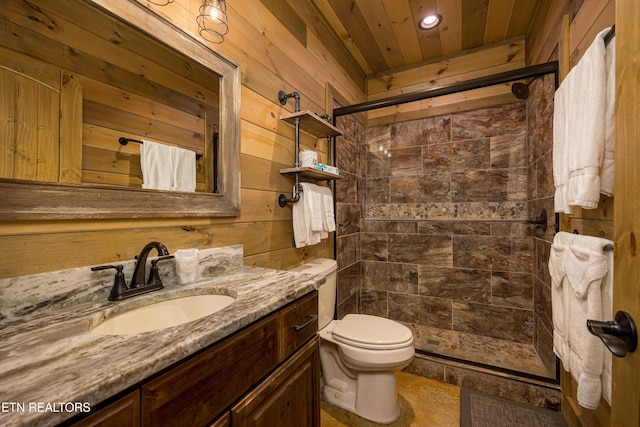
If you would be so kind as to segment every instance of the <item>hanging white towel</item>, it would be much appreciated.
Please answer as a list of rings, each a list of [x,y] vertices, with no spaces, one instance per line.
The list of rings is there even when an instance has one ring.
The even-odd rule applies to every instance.
[[[151,141],[143,140],[140,146],[140,157],[143,180],[142,188],[149,189],[181,191],[187,191],[194,192],[196,187],[196,167],[195,152],[181,148],[158,143]]]
[[[579,62],[568,74],[556,92],[554,104],[554,160],[555,208],[556,212],[573,213],[573,205],[588,209],[597,208],[602,189],[605,193],[611,191],[611,183],[601,184],[601,176],[611,179],[612,164],[604,162],[606,137],[613,135],[612,113],[608,107],[612,94],[607,88],[612,84],[609,78],[615,74],[611,70],[615,71],[615,59],[607,59],[607,53],[616,51],[605,49],[604,37],[610,29],[606,29],[597,35]],[[612,150],[612,142],[607,142]],[[608,152],[612,161],[612,151]]]
[[[304,201],[307,211],[311,230],[319,232],[323,230],[322,205],[322,197],[316,185],[309,183],[301,183],[302,190],[305,195]]]
[[[322,200],[322,208],[323,230],[327,232],[331,232],[335,231],[335,216],[333,202],[333,196],[330,188],[326,187],[318,187],[318,191],[320,192]]]
[[[549,261],[549,269],[552,279],[552,308],[554,327],[554,351],[562,361],[565,369],[570,372],[578,384],[577,398],[580,405],[586,408],[595,409],[598,405],[601,396],[610,399],[610,355],[605,354],[604,347],[599,338],[589,333],[586,327],[586,319],[603,320],[611,313],[611,292],[613,272],[611,254],[603,252],[603,248],[612,242],[606,239],[563,232],[558,232],[554,238]]]
[[[554,200],[555,211],[573,215],[573,208],[570,203],[568,193],[569,169],[569,121],[568,117],[569,109],[567,104],[567,100],[571,96],[569,84],[562,84],[555,93],[554,100],[553,133],[553,171],[555,191]]]
[[[150,141],[144,141],[140,146],[141,169],[143,176],[143,181],[142,188],[148,189],[167,190],[171,190],[173,178],[172,174],[173,164],[173,154],[172,147]]]
[[[327,238],[329,232],[335,231],[335,218],[333,206],[333,197],[330,189],[322,187],[309,183],[300,183],[300,198],[298,202],[293,204],[293,209],[292,214],[294,234],[294,240],[296,247],[300,247],[317,244],[323,239]],[[294,185],[294,194],[296,190]]]
[[[172,189],[176,191],[194,192],[196,188],[196,155],[193,151],[177,147],[171,147],[173,160],[172,169]]]
[[[615,165],[614,161],[615,153],[615,51],[615,35],[609,42],[606,48],[606,84],[605,127],[605,137],[603,158],[600,177],[601,193],[609,196],[613,196],[615,187]]]

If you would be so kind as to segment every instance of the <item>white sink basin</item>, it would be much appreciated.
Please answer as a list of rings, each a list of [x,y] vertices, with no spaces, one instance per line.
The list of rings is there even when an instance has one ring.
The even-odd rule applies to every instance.
[[[168,328],[199,319],[214,313],[226,307],[235,301],[235,298],[225,295],[194,295],[169,300],[141,307],[110,318],[92,328],[91,332],[107,335],[121,335],[145,332]]]

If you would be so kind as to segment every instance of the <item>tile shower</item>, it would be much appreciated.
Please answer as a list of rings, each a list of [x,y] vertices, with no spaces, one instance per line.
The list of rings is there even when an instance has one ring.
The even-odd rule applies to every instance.
[[[550,303],[545,258],[554,231],[543,233],[525,222],[543,207],[553,213],[551,166],[551,129],[553,77],[532,83],[530,99],[476,110],[366,128],[357,117],[339,116],[336,123],[345,133],[337,142],[337,163],[344,178],[337,183],[336,191],[338,228],[337,257],[339,264],[338,316],[354,311],[378,315],[405,323],[413,329],[416,349],[458,360],[550,378],[555,378],[555,360],[551,348]]]

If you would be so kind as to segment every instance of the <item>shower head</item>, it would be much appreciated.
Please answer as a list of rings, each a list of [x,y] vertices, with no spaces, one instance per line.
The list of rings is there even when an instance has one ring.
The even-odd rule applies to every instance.
[[[529,94],[529,84],[521,83],[522,82],[517,82],[512,84],[511,89],[512,92],[515,97],[519,99],[525,100],[528,98]]]

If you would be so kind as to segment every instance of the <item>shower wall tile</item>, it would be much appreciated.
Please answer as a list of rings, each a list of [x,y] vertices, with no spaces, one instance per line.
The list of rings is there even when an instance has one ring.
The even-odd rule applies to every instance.
[[[457,202],[496,202],[508,200],[509,180],[509,174],[508,170],[491,170],[475,171],[457,172],[451,174],[451,183],[452,201]]]
[[[340,270],[354,264],[360,260],[360,233],[356,233],[343,236],[339,236],[336,240],[336,246],[338,269]]]
[[[394,176],[389,178],[389,194],[391,203],[420,203],[422,200],[422,190],[421,185],[422,181],[417,176]]]
[[[336,166],[342,171],[347,171],[355,174],[357,170],[358,155],[359,149],[357,145],[343,137],[337,137],[336,142]]]
[[[431,203],[442,203],[451,202],[451,174],[447,172],[443,173],[425,174],[419,182],[418,185],[420,196],[418,202]]]
[[[370,178],[366,179],[366,202],[368,205],[375,204],[385,204],[390,202],[390,177],[382,177],[380,178]]]
[[[388,157],[391,176],[395,176],[418,175],[422,174],[422,147],[412,147],[410,148],[396,149],[389,151],[390,157]]]
[[[388,293],[385,291],[379,291],[367,289],[363,289],[362,292],[361,313],[384,317],[388,317],[388,310],[387,297]]]
[[[445,329],[452,329],[452,302],[444,299],[398,293],[389,293],[388,298],[388,304],[389,318],[397,321]]]
[[[353,174],[346,171],[341,170],[339,175],[343,178],[336,181],[336,203],[343,203],[358,204],[358,188],[357,190],[358,183],[357,176]]]
[[[360,232],[360,226],[361,218],[360,205],[354,204],[337,203],[335,213],[337,226],[336,227],[336,233],[338,237],[345,236]]]
[[[453,315],[453,330],[463,332],[500,339],[509,340],[521,343],[533,344],[533,314],[531,311],[476,303],[468,303],[453,301],[452,305]]]
[[[530,217],[530,194],[549,190],[548,163],[531,166],[528,148],[530,127],[526,102],[518,103],[443,116],[367,128],[367,152],[362,155],[366,196],[363,208],[360,246],[362,281],[361,310],[374,314],[386,312],[387,317],[412,325],[419,330],[427,328],[467,340],[457,344],[463,347],[474,337],[503,340],[517,346],[543,341],[536,335],[537,291],[533,287],[534,249],[532,227],[524,222]],[[429,344],[427,338],[421,340],[436,352],[440,343]],[[535,190],[531,185],[531,180],[537,180]]]
[[[362,233],[361,242],[361,255],[363,260],[380,261],[388,261],[388,235],[381,233]]]
[[[343,302],[337,305],[337,318],[342,319],[346,314],[355,313],[360,313],[360,302],[361,298],[360,293],[353,295]]]
[[[384,125],[368,128],[367,127],[366,134],[366,140],[367,152],[371,153],[380,152],[384,150],[388,150],[391,148],[390,141],[390,125]],[[372,171],[368,171],[369,174]]]
[[[337,275],[337,301],[339,305],[347,301],[355,295],[357,295],[361,288],[361,266],[359,262],[347,267],[339,271]]]
[[[515,168],[526,167],[528,163],[526,142],[527,144],[527,133],[523,133],[514,135],[501,135],[490,138],[490,162],[491,168]]]
[[[486,169],[490,168],[490,163],[491,147],[489,138],[482,138],[482,139],[454,142],[452,148],[451,171],[465,171]]]
[[[390,160],[388,156],[383,152],[377,151],[372,152],[368,152],[366,160],[367,179],[371,178],[380,177],[387,177],[391,175],[391,171]]]
[[[456,114],[452,116],[452,140],[472,139],[486,137],[490,137],[509,134],[520,134],[527,131],[527,114],[525,102],[517,102],[501,106],[482,109]]]
[[[409,264],[388,263],[384,262],[362,261],[362,268],[363,280],[362,285],[363,289],[374,290],[380,290],[397,292],[401,292],[405,294],[418,294],[418,266]]]
[[[453,300],[476,302],[491,303],[492,289],[491,274],[489,271],[465,269],[427,266],[421,265],[419,268],[419,294],[422,295]]]
[[[500,272],[493,272],[491,276],[491,303],[495,305],[533,310],[534,306],[534,302],[532,278],[532,274],[528,273]]]
[[[398,233],[416,233],[418,230],[418,222],[414,221],[364,221],[362,227],[363,231],[368,232],[375,232]]]
[[[396,262],[418,264],[426,264],[444,266],[452,266],[452,245],[450,236],[433,236],[426,238],[420,235],[410,235],[406,234],[394,235],[389,236],[388,250],[390,262]]]
[[[442,172],[450,172],[454,161],[454,143],[441,143],[439,144],[434,144],[423,147],[422,153],[423,157],[423,169],[425,173]]]

